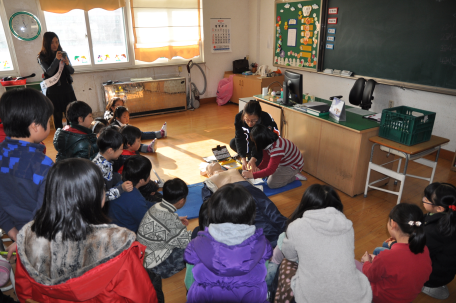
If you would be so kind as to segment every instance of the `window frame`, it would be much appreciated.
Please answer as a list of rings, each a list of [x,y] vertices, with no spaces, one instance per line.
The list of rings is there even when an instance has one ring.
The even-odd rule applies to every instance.
[[[167,66],[186,65],[191,60],[199,64],[204,64],[204,47],[203,8],[202,0],[200,0],[201,10],[200,26],[201,30],[200,54],[199,58],[193,59],[176,59],[168,60],[168,62],[144,62],[136,60],[134,50],[134,37],[131,10],[130,0],[126,0],[125,8],[123,6],[124,23],[126,46],[126,50],[128,54],[128,61],[121,63],[95,64],[90,27],[88,12],[84,11],[89,49],[91,60],[91,65],[73,66],[75,70],[75,73],[81,73],[107,71],[144,68]],[[44,12],[41,8],[39,0],[36,0],[39,12],[42,28],[42,34],[48,31]]]
[[[19,66],[17,60],[16,53],[12,36],[9,27],[9,19],[6,13],[3,0],[0,0],[0,16],[3,28],[5,32],[5,36],[10,54],[11,59],[14,70],[10,71],[0,71],[0,77],[2,78],[6,76],[21,76],[20,73]]]
[[[92,37],[90,27],[89,16],[87,11],[84,11],[84,14],[86,26],[86,31],[88,42],[89,49],[89,53],[91,57],[91,63],[87,65],[73,66],[75,73],[84,72],[92,72],[101,71],[122,69],[131,68],[131,66],[134,62],[133,61],[132,51],[130,48],[128,29],[128,25],[126,21],[126,9],[127,8],[123,7],[124,22],[126,50],[128,54],[128,61],[120,63],[96,64],[94,59],[93,50]],[[41,8],[39,1],[40,0],[36,0],[39,9],[40,15],[42,22],[42,26],[43,34],[48,31],[44,12]]]

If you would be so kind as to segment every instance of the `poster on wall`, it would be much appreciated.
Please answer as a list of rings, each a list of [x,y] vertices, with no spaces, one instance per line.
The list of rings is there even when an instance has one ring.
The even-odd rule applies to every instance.
[[[231,52],[231,18],[211,18],[211,24],[210,22],[211,32],[211,47],[212,53]]]
[[[275,29],[274,60],[274,66],[310,70],[317,71],[319,56],[320,33],[321,17],[321,0],[309,0],[291,1],[285,2],[276,0],[275,4],[274,25]]]

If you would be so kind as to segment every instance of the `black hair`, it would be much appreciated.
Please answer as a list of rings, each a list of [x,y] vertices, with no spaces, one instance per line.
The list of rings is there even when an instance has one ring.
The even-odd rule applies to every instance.
[[[83,117],[83,122],[87,116],[92,113],[92,108],[86,103],[82,101],[72,101],[67,107],[66,116],[71,123],[74,124],[79,124],[78,119],[79,117]]]
[[[178,178],[174,178],[165,182],[163,186],[163,199],[172,204],[178,203],[181,199],[185,199],[188,195],[189,190],[187,185],[182,179]]]
[[[251,100],[244,106],[243,111],[242,117],[243,119],[245,114],[252,115],[257,115],[260,120],[261,118],[262,109],[259,101],[255,100]]]
[[[44,32],[42,46],[40,53],[38,54],[44,62],[48,63],[50,65],[55,58],[56,56],[57,51],[63,51],[62,50],[62,49],[59,38],[58,37],[54,32],[46,32],[45,34]],[[59,44],[58,48],[56,52],[54,53],[51,48],[52,41],[55,37],[59,40]]]
[[[4,126],[5,134],[10,137],[22,138],[26,138],[30,137],[29,126],[33,123],[40,125],[47,131],[47,124],[54,111],[54,107],[50,99],[37,90],[29,88],[25,88],[23,89],[15,89],[7,91],[0,97],[0,118]]]
[[[109,121],[110,125],[111,124],[117,119],[120,120],[120,119],[125,112],[129,112],[127,108],[124,106],[121,106],[117,107],[113,114],[113,116]]]
[[[214,223],[215,224],[225,223],[242,224],[253,225],[255,218],[256,206],[254,198],[251,195],[243,186],[235,183],[227,184],[219,188],[211,197],[207,203],[208,224]]]
[[[210,198],[203,202],[203,203],[200,208],[199,213],[198,220],[199,226],[199,230],[201,231],[205,230],[206,229],[204,228],[209,226],[208,210],[208,206],[210,201]]]
[[[323,209],[328,207],[332,207],[343,213],[343,205],[338,194],[332,187],[325,185],[318,184],[314,184],[309,186],[303,195],[300,203],[293,213],[289,217],[287,221],[287,226],[291,223],[297,219],[302,218],[304,213],[309,210],[314,210]]]
[[[250,135],[250,137],[252,141],[255,145],[258,151],[264,150],[267,146],[273,143],[279,138],[277,134],[265,126],[264,126],[260,124],[256,124],[252,129]]]
[[[103,176],[101,170],[92,162],[86,159],[76,158],[72,158],[56,162],[50,169],[47,175],[45,189],[43,204],[35,215],[31,230],[35,232],[38,237],[43,237],[50,241],[55,240],[58,233],[62,232],[62,241],[80,241],[86,239],[93,229],[91,225],[95,225],[109,223],[109,219],[102,213],[102,201],[105,195],[105,186]]]
[[[149,177],[152,169],[152,165],[149,159],[141,155],[135,155],[128,158],[125,162],[123,167],[122,176],[122,181],[131,181],[135,187],[141,180],[147,180]]]
[[[103,118],[99,117],[98,117],[94,119],[94,120],[91,124],[91,128],[93,133],[98,134],[101,130],[107,126],[108,126],[108,121]]]
[[[120,131],[122,135],[123,139],[123,148],[126,149],[130,146],[133,145],[138,138],[141,138],[141,130],[135,126],[127,125],[123,127],[122,127]]]
[[[439,220],[439,232],[446,236],[451,236],[455,233],[456,229],[456,210],[450,209],[450,206],[456,207],[456,188],[453,184],[436,182],[429,185],[425,188],[424,194],[427,199],[436,206],[439,206],[444,208],[445,215]]]
[[[106,106],[106,110],[112,111],[112,109],[111,109],[117,101],[122,101],[124,105],[125,103],[125,101],[123,99],[117,97],[113,98],[108,102]]]
[[[123,138],[119,131],[118,132],[117,128],[108,126],[102,129],[97,139],[97,147],[98,145],[100,153],[104,153],[110,148],[114,149],[113,150],[113,151],[117,151],[123,144]]]
[[[417,205],[413,204],[404,203],[400,203],[393,208],[390,213],[389,216],[390,219],[397,223],[401,231],[405,234],[409,235],[409,248],[414,254],[423,253],[426,242],[426,237],[423,225],[424,225],[423,218],[424,216],[422,211]]]

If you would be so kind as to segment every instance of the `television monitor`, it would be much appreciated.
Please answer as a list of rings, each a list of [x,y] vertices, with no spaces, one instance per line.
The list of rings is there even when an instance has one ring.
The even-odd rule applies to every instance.
[[[290,101],[300,104],[302,104],[303,89],[303,85],[302,74],[297,73],[286,70],[284,73],[283,93],[283,104],[287,105],[291,105]]]

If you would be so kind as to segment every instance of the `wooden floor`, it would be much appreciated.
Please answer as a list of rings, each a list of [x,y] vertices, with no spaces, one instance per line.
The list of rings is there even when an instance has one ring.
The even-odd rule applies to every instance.
[[[229,141],[234,137],[234,117],[239,107],[235,104],[230,104],[221,107],[212,102],[211,104],[202,104],[199,109],[192,111],[131,119],[130,123],[145,131],[159,130],[162,124],[166,121],[168,126],[168,138],[158,140],[158,150],[156,154],[144,154],[152,161],[153,167],[165,180],[176,177],[181,178],[189,184],[200,182],[206,179],[199,174],[198,166],[202,161],[202,157],[211,155],[211,148],[219,144],[229,145]],[[353,222],[355,233],[355,257],[359,260],[365,251],[372,252],[375,247],[380,246],[385,239],[389,237],[386,228],[387,217],[392,207],[396,204],[397,196],[374,190],[369,192],[366,199],[362,195],[352,198],[338,191],[344,205],[344,214]],[[303,182],[303,186],[272,197],[271,198],[283,215],[288,216],[294,211],[307,187],[316,183],[323,184],[325,183],[307,174],[308,181]],[[167,303],[186,302],[186,289],[183,281],[185,270],[168,279],[163,280],[163,289]],[[426,181],[407,177],[405,184],[402,202],[415,203],[424,210],[420,202],[425,188],[428,183]],[[449,171],[450,162],[440,158],[434,180],[456,184],[456,172]],[[433,299],[421,293],[414,302],[456,302],[456,281],[448,285],[451,295],[446,301]],[[411,163],[407,172],[417,175],[430,176],[430,169],[415,163]],[[56,154],[52,144],[53,130],[45,142],[47,149],[47,155],[54,159]],[[190,221],[189,229],[193,229],[197,224],[197,218]],[[384,187],[391,188],[400,188],[391,181]]]

